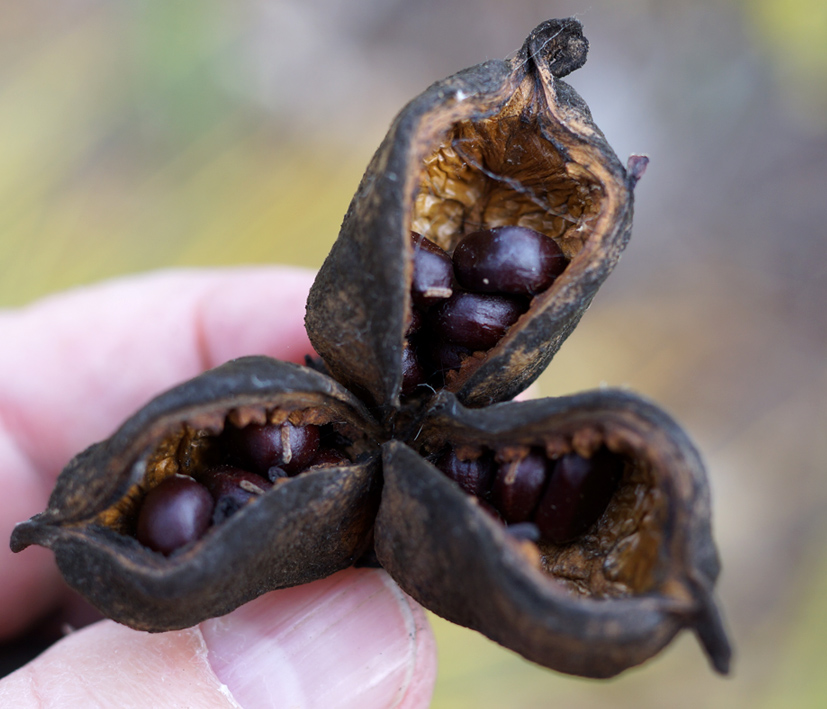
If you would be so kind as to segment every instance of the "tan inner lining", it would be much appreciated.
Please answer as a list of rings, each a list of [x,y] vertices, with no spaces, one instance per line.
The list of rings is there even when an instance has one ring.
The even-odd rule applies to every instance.
[[[589,531],[575,542],[561,546],[545,543],[540,543],[541,567],[548,573],[578,595],[597,597],[617,597],[643,593],[653,588],[656,582],[656,569],[662,537],[661,532],[666,503],[662,494],[655,484],[653,474],[647,462],[640,459],[627,462],[622,480],[605,512]]]
[[[220,462],[217,452],[219,446],[217,437],[228,422],[239,428],[251,423],[268,423],[280,424],[288,420],[295,425],[323,425],[334,422],[336,430],[355,441],[346,451],[352,460],[371,447],[357,426],[340,418],[333,412],[321,407],[293,410],[281,408],[266,409],[260,406],[246,406],[231,410],[223,422],[217,425],[213,421],[209,427],[191,422],[182,423],[163,437],[146,455],[145,471],[141,482],[132,486],[120,501],[98,515],[96,522],[126,535],[133,535],[140,506],[146,493],[165,479],[175,474],[192,475]]]
[[[623,476],[606,510],[587,532],[573,542],[559,546],[548,542],[538,543],[540,568],[575,594],[595,598],[620,597],[648,592],[657,584],[666,515],[666,500],[656,481],[656,475],[650,463],[630,449],[617,450],[610,444],[609,449],[626,459]],[[575,451],[586,456],[604,444],[603,435],[594,429],[585,429],[582,435],[553,437],[542,442],[536,440],[510,445],[498,445],[492,441],[487,447],[494,448],[498,462],[520,460],[534,446],[544,446],[550,459]],[[458,456],[465,460],[475,459],[482,455],[484,450],[479,443],[465,440],[460,443],[453,441]],[[448,440],[441,436],[428,447],[436,453]]]
[[[590,231],[587,226],[599,213],[604,192],[596,178],[581,166],[565,161],[564,157],[543,134],[536,113],[526,106],[523,93],[518,91],[510,103],[495,117],[478,121],[463,121],[454,126],[434,153],[425,159],[420,188],[415,200],[410,228],[435,242],[450,253],[463,235],[482,229],[508,225],[518,225],[531,228],[554,238],[570,260],[581,249]]]

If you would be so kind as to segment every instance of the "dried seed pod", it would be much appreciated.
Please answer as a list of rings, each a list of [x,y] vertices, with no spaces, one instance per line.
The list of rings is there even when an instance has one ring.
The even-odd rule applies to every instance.
[[[519,460],[542,448],[551,459],[574,453],[588,458],[606,449],[624,461],[623,476],[606,509],[587,531],[570,543],[517,539],[472,497],[410,447],[394,440],[383,447],[384,490],[375,532],[376,556],[403,589],[429,609],[450,620],[479,631],[533,661],[564,672],[593,677],[610,677],[653,656],[683,627],[695,630],[717,670],[727,672],[731,652],[714,602],[713,587],[720,566],[711,537],[706,477],[697,453],[676,424],[657,408],[627,392],[602,391],[565,398],[501,404],[481,410],[464,409],[451,394],[441,394],[414,442],[425,455],[450,445],[468,454],[493,448],[500,460]]]
[[[363,405],[330,378],[305,368],[259,356],[232,361],[160,395],[126,422],[110,439],[89,448],[69,464],[58,480],[46,511],[15,528],[11,546],[16,552],[34,542],[53,549],[59,567],[67,581],[110,618],[139,629],[158,631],[191,626],[207,618],[225,613],[268,590],[309,582],[350,565],[368,546],[379,494],[377,443],[381,434]],[[198,477],[224,457],[222,430],[268,420],[275,423],[311,424],[337,428],[351,443],[348,457],[359,462],[333,467],[312,469],[272,485],[260,477],[264,493],[207,530],[203,537],[165,556],[144,547],[134,536],[137,514],[148,491],[174,475]]]
[[[682,628],[694,628],[717,670],[727,672],[730,650],[712,594],[719,564],[710,534],[709,503],[704,470],[693,447],[673,422],[655,407],[631,395],[608,391],[561,399],[481,407],[513,397],[537,377],[578,321],[630,236],[632,189],[647,165],[644,157],[631,157],[627,174],[592,121],[585,103],[560,79],[584,63],[587,45],[576,19],[547,21],[535,29],[514,60],[480,64],[434,85],[402,110],[368,168],[335,244],[309,295],[306,325],[323,363],[313,370],[257,357],[232,362],[163,394],[127,421],[114,436],[79,455],[61,474],[46,511],[16,528],[11,541],[15,552],[34,542],[52,548],[65,578],[111,618],[148,631],[181,628],[225,612],[270,589],[311,581],[351,564],[375,539],[376,556],[400,585],[427,608],[485,634],[544,666],[592,677],[609,677],[652,656]],[[446,255],[469,233],[505,234],[517,226],[554,265],[514,283],[510,272],[532,271],[523,261],[491,260],[508,266],[509,277],[496,285],[507,292],[480,297],[475,278],[492,279],[460,264],[467,293],[452,280]],[[158,554],[135,539],[137,518],[152,489],[179,475],[204,483],[218,501],[209,526],[202,534],[203,514],[191,514],[186,534]],[[443,310],[468,300],[517,298],[515,317],[496,318],[497,335],[490,339],[442,328]],[[437,259],[434,272],[415,260],[423,248]],[[490,247],[477,242],[472,250],[485,261]]]
[[[581,317],[598,288],[613,267],[630,234],[633,182],[593,123],[584,101],[561,78],[584,64],[588,47],[578,20],[548,21],[534,30],[519,53],[510,61],[489,61],[438,82],[408,104],[397,117],[371,163],[350,206],[338,238],[310,292],[306,322],[311,341],[337,379],[364,393],[389,416],[401,406],[405,334],[411,321],[413,258],[410,230],[420,233],[450,253],[466,233],[502,226],[527,226],[554,239],[571,263],[546,291],[535,296],[529,309],[492,350],[463,360],[460,369],[447,375],[445,384],[467,405],[476,407],[512,398],[537,377]]]

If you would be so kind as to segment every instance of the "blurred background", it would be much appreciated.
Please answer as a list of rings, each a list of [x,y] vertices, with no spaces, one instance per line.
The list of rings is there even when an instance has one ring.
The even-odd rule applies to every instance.
[[[432,82],[474,63],[514,53],[530,30],[545,18],[577,15],[592,45],[588,64],[569,78],[624,162],[630,152],[649,154],[652,162],[637,191],[636,222],[630,247],[592,307],[541,380],[541,393],[556,396],[606,384],[629,387],[658,401],[687,427],[708,463],[724,570],[719,589],[737,651],[732,678],[713,675],[693,637],[684,634],[658,658],[607,683],[573,679],[538,668],[471,632],[434,620],[442,660],[433,707],[827,707],[827,474],[827,4],[820,0],[591,0],[587,2],[520,0],[232,0],[109,2],[98,0],[0,1],[0,307],[16,307],[57,290],[156,268],[282,262],[317,268],[327,252],[364,168],[398,108]]]

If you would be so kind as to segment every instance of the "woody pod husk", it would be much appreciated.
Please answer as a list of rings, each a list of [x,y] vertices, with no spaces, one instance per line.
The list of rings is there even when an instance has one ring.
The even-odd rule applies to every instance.
[[[157,397],[106,440],[82,452],[61,473],[46,511],[15,527],[11,542],[14,552],[36,543],[52,549],[64,578],[107,616],[132,627],[154,632],[186,627],[229,611],[267,591],[309,582],[351,565],[372,547],[379,562],[407,593],[440,616],[476,630],[542,666],[587,677],[609,677],[650,658],[684,628],[694,630],[716,670],[727,673],[731,652],[713,593],[720,566],[711,533],[708,484],[699,454],[677,424],[655,405],[629,392],[605,389],[568,397],[510,402],[542,373],[618,260],[631,232],[633,189],[647,161],[633,155],[625,169],[593,122],[587,105],[562,78],[585,63],[588,45],[579,22],[571,18],[541,23],[511,60],[485,62],[432,85],[402,109],[369,165],[309,296],[305,324],[324,371],[253,356],[229,362]],[[402,397],[402,354],[411,317],[412,229],[450,251],[469,230],[513,225],[527,226],[554,239],[570,262],[563,273],[527,310],[492,350],[472,354],[436,388],[424,387]],[[282,482],[192,544],[168,556],[146,549],[134,538],[132,517],[146,492],[171,474],[189,474],[224,427],[266,421],[333,425],[348,441],[351,464],[306,472]],[[566,545],[521,538],[433,466],[434,455],[448,445],[473,453],[491,447],[507,455],[540,448],[552,459],[573,452],[587,457],[603,447],[624,459],[623,475],[605,511],[586,533]]]

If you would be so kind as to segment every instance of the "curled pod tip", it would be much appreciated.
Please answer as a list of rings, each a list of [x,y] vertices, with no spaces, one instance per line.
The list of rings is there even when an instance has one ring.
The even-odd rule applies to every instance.
[[[707,482],[699,456],[679,428],[661,411],[642,399],[622,392],[602,391],[572,397],[503,404],[480,410],[465,409],[452,395],[442,393],[414,442],[420,452],[394,440],[383,445],[384,489],[375,532],[377,557],[402,588],[429,609],[454,622],[476,630],[533,661],[556,670],[589,677],[610,677],[655,655],[683,628],[694,629],[717,671],[728,672],[731,649],[713,596],[719,561],[711,536]],[[470,496],[430,462],[447,444],[469,457],[486,450],[505,462],[541,449],[548,456],[552,479],[561,472],[552,466],[566,455],[599,456],[599,450],[622,461],[623,472],[606,507],[575,540],[556,542],[525,533],[526,522],[515,525],[514,535],[490,506],[492,500]]]
[[[412,245],[409,232],[418,233],[450,253],[464,236],[477,230],[508,226],[527,227],[553,239],[570,262],[564,273],[543,293],[536,295],[523,315],[495,347],[463,357],[461,366],[436,387],[451,390],[467,405],[476,407],[513,398],[538,376],[576,324],[624,248],[631,228],[632,192],[626,172],[596,126],[584,101],[560,78],[584,64],[588,45],[579,22],[571,18],[546,22],[534,30],[519,53],[509,61],[489,61],[438,82],[408,104],[396,118],[366,172],[346,216],[341,231],[310,292],[306,321],[311,341],[337,379],[362,392],[388,416],[407,403],[403,393],[403,358],[411,316]],[[423,387],[421,398],[429,398],[429,388]]]
[[[229,611],[269,590],[309,582],[351,565],[369,546],[379,495],[379,460],[375,450],[381,434],[364,406],[333,380],[309,369],[263,357],[250,357],[232,361],[162,394],[128,420],[110,439],[95,445],[76,458],[60,476],[46,511],[15,527],[10,545],[15,552],[35,543],[51,548],[65,580],[110,618],[138,629],[157,631],[186,627]],[[140,523],[151,493],[161,491],[175,478],[207,494],[222,495],[231,477],[208,493],[212,470],[225,475],[239,456],[228,433],[261,424],[281,431],[292,425],[319,430],[331,448],[317,456],[323,464],[308,463],[307,470],[271,480],[251,472],[237,474],[239,489],[249,494],[229,499],[215,498],[216,514],[202,535],[154,550],[141,542]],[[173,521],[187,527],[188,507],[172,499]]]

